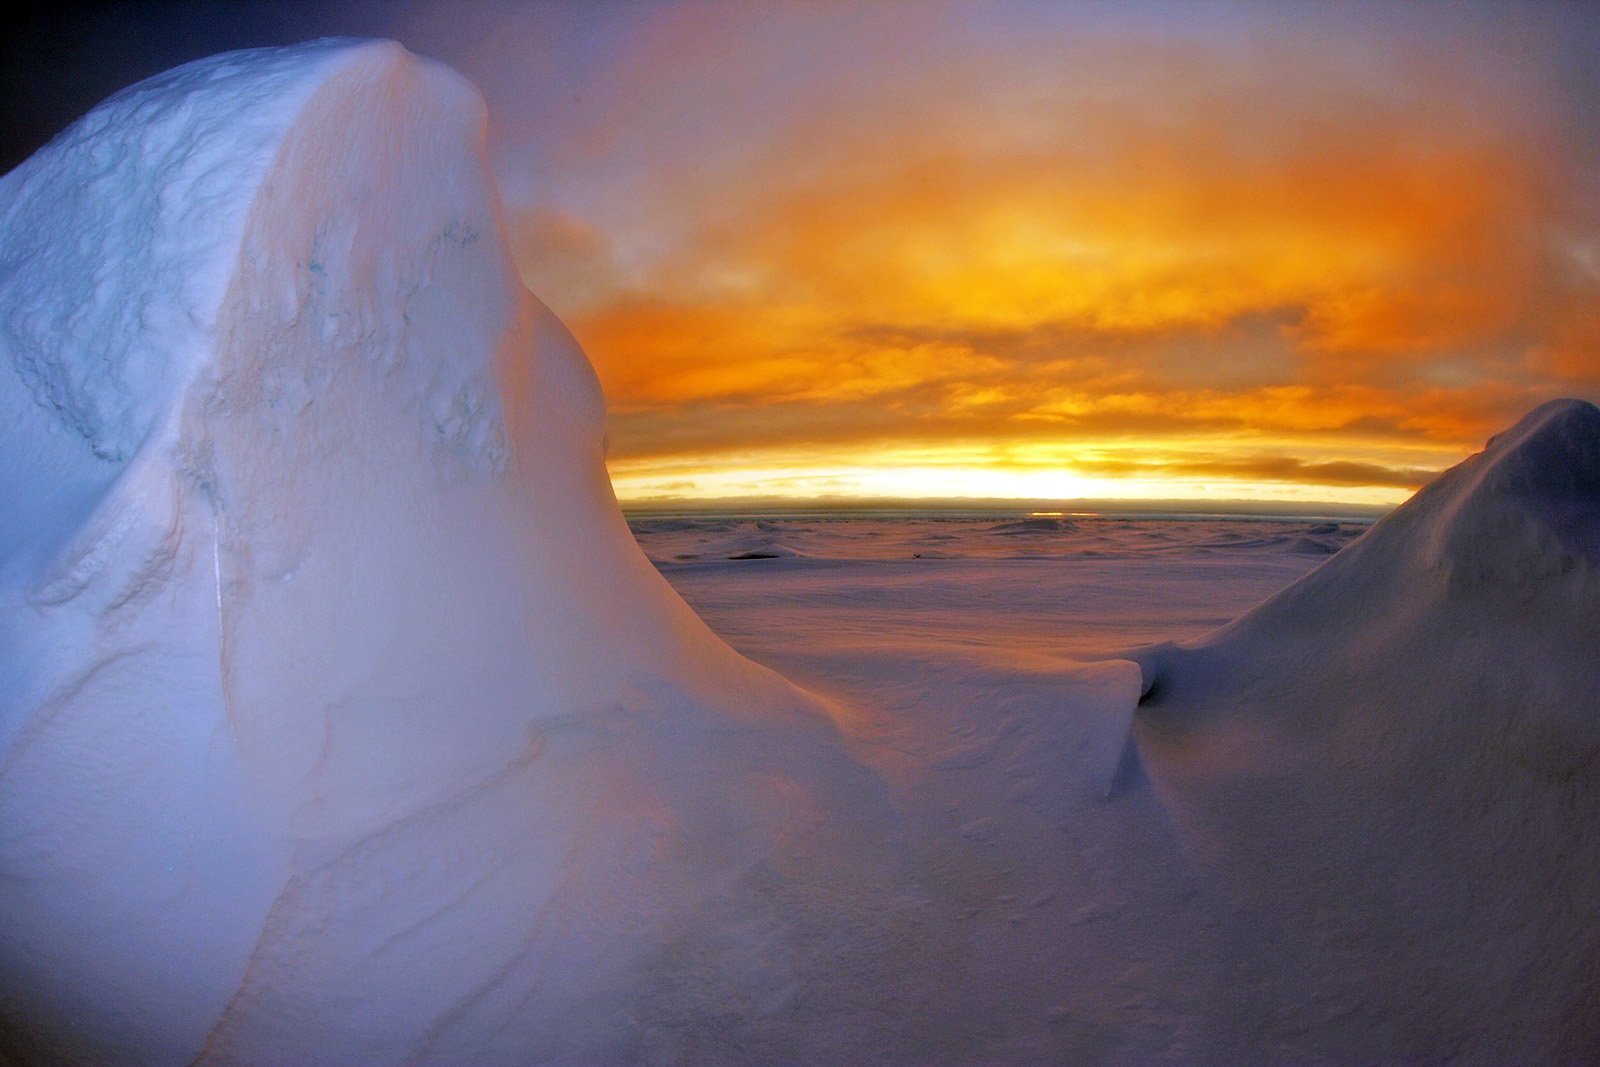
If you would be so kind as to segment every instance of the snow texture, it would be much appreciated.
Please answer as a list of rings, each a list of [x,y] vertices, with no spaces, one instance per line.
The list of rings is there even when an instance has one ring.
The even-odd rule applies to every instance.
[[[1193,850],[1211,866],[1236,907],[1241,932],[1232,981],[1271,988],[1285,1004],[1273,1016],[1242,1006],[1233,1025],[1289,1047],[1309,1030],[1319,1033],[1320,1055],[1336,1062],[1592,1062],[1600,1046],[1600,631],[1600,412],[1581,400],[1548,402],[1429,486],[1325,565],[1196,646],[1155,648],[1144,656],[1147,693],[1136,722],[1140,755]]]
[[[603,466],[603,404],[590,368],[568,334],[518,283],[485,159],[482,100],[458,75],[389,43],[331,43],[234,54],[192,64],[112,98],[4,179],[4,548],[0,569],[0,946],[5,1042],[23,1063],[406,1063],[611,1058],[607,1035],[638,1042],[633,993],[687,918],[764,865],[785,862],[845,815],[869,837],[886,817],[875,781],[848,758],[820,705],[714,639],[640,554],[615,506]]]
[[[1572,1062],[1597,1048],[1597,602],[1600,412],[1577,401],[1547,406],[1373,528],[1031,520],[847,536],[782,524],[663,524],[640,535],[659,552],[653,567],[617,510],[604,469],[604,404],[574,340],[517,280],[484,154],[484,105],[460,77],[389,42],[336,42],[226,55],[183,67],[112,98],[0,182],[0,788],[0,1061],[22,1064],[314,1064]],[[1081,662],[1161,632],[1188,638],[1296,577],[1296,585],[1198,643]],[[791,671],[814,695],[734,652],[672,591],[663,571],[752,656]],[[1076,640],[1062,621],[1093,619],[1100,629]]]

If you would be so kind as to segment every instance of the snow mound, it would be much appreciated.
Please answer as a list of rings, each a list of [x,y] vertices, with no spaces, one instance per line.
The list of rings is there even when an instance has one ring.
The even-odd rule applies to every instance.
[[[1600,410],[1580,400],[1546,403],[1444,475],[1304,579],[1194,647],[1159,647],[1142,656],[1147,693],[1134,725],[1140,758],[1193,847],[1228,888],[1242,915],[1240,980],[1274,992],[1254,1025],[1297,1043],[1310,1031],[1330,1062],[1431,1060],[1447,1051],[1467,1062],[1575,1062],[1592,1056],[1600,1004],[1600,836],[1594,824],[1600,792]]]
[[[804,553],[780,543],[762,543],[727,557],[731,561],[745,561],[775,559],[789,559],[806,558]]]
[[[1491,439],[1484,453],[1458,466],[1441,479],[1440,493],[1452,496],[1434,552],[1467,580],[1490,578],[1505,581],[1564,575],[1577,560],[1600,565],[1600,409],[1585,401],[1568,399],[1542,405],[1510,430]]]
[[[808,906],[893,861],[881,784],[848,757],[822,705],[726,648],[669,589],[631,540],[605,477],[603,401],[590,367],[569,334],[517,281],[484,153],[484,104],[459,76],[392,43],[339,41],[214,57],[141,84],[109,100],[0,182],[0,701],[0,1057],[30,1064],[616,1062],[637,1058],[693,991],[707,1002],[786,989],[833,948],[800,939]],[[708,913],[764,949],[730,958]],[[783,919],[765,884],[783,869]]]
[[[1069,520],[1036,516],[996,523],[989,528],[988,532],[1005,536],[1023,536],[1070,532],[1076,530],[1076,524]]]

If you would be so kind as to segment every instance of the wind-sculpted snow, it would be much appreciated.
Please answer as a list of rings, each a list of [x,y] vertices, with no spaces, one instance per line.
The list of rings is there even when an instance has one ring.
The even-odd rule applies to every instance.
[[[607,1061],[640,1044],[639,995],[710,903],[765,933],[775,960],[701,982],[714,991],[804,968],[804,946],[764,917],[771,908],[739,887],[773,864],[790,867],[789,893],[830,878],[830,893],[894,858],[881,786],[847,756],[822,705],[732,653],[673,595],[635,546],[612,500],[603,465],[603,406],[591,370],[568,334],[518,283],[484,156],[482,101],[459,77],[392,44],[334,43],[208,59],[132,89],[96,110],[0,184],[8,225],[3,265],[4,556],[0,564],[0,1010],[4,1049],[21,1063],[333,1063]],[[828,858],[806,861],[820,836]]]
[[[1582,1058],[1596,1012],[1596,602],[1594,408],[1547,407],[1367,533],[1340,523],[1112,523],[1083,517],[866,529],[859,544],[820,524],[658,521],[640,535],[732,640],[816,690],[815,696],[733,652],[680,600],[631,537],[606,481],[602,395],[575,341],[519,283],[484,154],[484,105],[459,77],[390,43],[329,42],[212,58],[135,87],[104,104],[0,183],[0,976],[0,1061],[25,1065],[1199,1063]],[[1203,632],[1332,555],[1326,565],[1198,647],[1082,663],[1167,624],[1184,636]]]
[[[62,532],[76,527],[165,416],[174,391],[204,360],[245,215],[293,115],[339,53],[327,44],[298,49],[235,54],[172,71],[107,101],[3,179],[0,210],[5,235],[0,264],[0,342],[5,345],[0,396],[0,501],[29,503],[0,511],[0,562],[15,579],[18,568],[37,567],[59,546]]]
[[[1322,567],[1196,647],[1155,649],[1145,657],[1148,693],[1135,726],[1143,762],[1188,838],[1235,899],[1242,929],[1234,981],[1276,991],[1241,1010],[1238,1022],[1288,1044],[1306,1032],[1320,1033],[1320,1054],[1333,1062],[1432,1062],[1446,1052],[1464,1062],[1588,1062],[1600,1044],[1600,674],[1600,409],[1572,400],[1548,403],[1431,485]]]

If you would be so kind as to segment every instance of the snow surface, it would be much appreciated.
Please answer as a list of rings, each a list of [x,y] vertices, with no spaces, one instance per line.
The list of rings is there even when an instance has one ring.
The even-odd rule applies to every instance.
[[[726,516],[659,518],[640,514],[630,523],[643,549],[689,603],[737,648],[767,663],[790,647],[854,649],[903,645],[929,651],[1026,652],[1059,660],[1102,659],[1146,643],[1202,636],[1291,583],[1362,532],[1366,525],[1206,519],[1160,520],[1090,517],[1066,520],[956,517],[801,516],[755,520]],[[784,661],[780,671],[793,679],[798,666]]]
[[[747,652],[791,672],[809,692],[730,650],[678,597],[629,534],[604,475],[604,403],[572,338],[517,281],[483,151],[484,105],[459,77],[390,43],[325,42],[203,60],[116,96],[0,182],[0,449],[0,1060],[25,1064],[314,1064],[1558,1062],[1593,1052],[1596,996],[1596,510],[1600,412],[1576,401],[1543,409],[1334,556],[1355,527],[1030,521],[809,529],[787,524],[640,524],[662,570]],[[1208,638],[1204,631],[1304,574],[1297,584]],[[1085,661],[1167,636],[1202,641]]]
[[[1163,800],[1240,915],[1243,932],[1228,970],[1234,985],[1260,984],[1285,1003],[1271,1015],[1244,1001],[1220,1041],[1224,1051],[1246,1056],[1262,1036],[1291,1048],[1316,1032],[1319,1053],[1332,1061],[1593,1062],[1600,1053],[1600,557],[1600,410],[1581,400],[1548,402],[1427,487],[1327,564],[1193,648],[1156,648],[1143,655],[1148,692],[1136,722],[1140,752]]]
[[[345,43],[235,54],[194,64],[113,98],[0,183],[9,219],[6,265],[6,553],[0,601],[0,935],[6,1039],[22,1062],[391,1063],[611,1057],[610,1042],[638,1042],[636,991],[692,916],[765,864],[797,863],[812,835],[847,813],[867,837],[888,819],[876,781],[848,758],[817,702],[732,653],[675,597],[635,546],[612,500],[603,465],[603,406],[593,374],[569,335],[517,282],[483,152],[484,107],[461,78],[394,45]]]

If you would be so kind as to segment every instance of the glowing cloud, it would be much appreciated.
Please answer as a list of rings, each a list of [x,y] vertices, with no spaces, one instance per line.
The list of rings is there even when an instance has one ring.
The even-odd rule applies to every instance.
[[[1577,9],[886,4],[625,8],[587,22],[572,9],[515,11],[466,66],[504,120],[492,133],[524,277],[565,317],[596,363],[612,408],[613,473],[625,498],[741,496],[753,485],[796,496],[1238,496],[1393,501],[1533,405],[1558,394],[1600,395],[1600,167],[1597,163],[1594,21]]]

